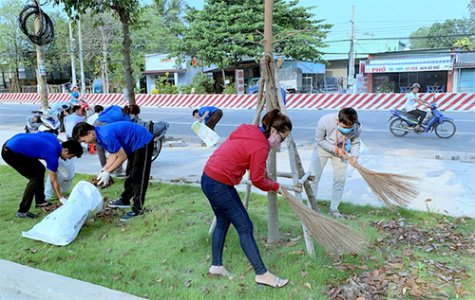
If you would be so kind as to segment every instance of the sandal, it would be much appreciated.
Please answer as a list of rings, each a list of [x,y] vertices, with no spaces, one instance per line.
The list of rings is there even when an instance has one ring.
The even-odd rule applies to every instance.
[[[276,276],[276,278],[274,282],[274,284],[269,284],[261,282],[257,282],[256,280],[256,284],[260,286],[268,286],[274,288],[281,288],[285,286],[289,283],[289,280],[287,279],[283,279]]]
[[[333,211],[330,211],[330,215],[335,218],[340,219],[345,219],[345,216],[337,210]]]
[[[215,268],[219,270],[217,272],[213,272],[209,271],[208,274],[209,277],[220,277],[218,276],[229,277],[231,274],[223,267],[221,268]]]

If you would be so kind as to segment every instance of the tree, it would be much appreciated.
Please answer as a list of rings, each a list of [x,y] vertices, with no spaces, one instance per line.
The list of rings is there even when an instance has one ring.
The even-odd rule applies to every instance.
[[[264,0],[230,0],[226,1],[218,0],[206,0],[203,10],[188,8],[185,18],[188,24],[181,41],[173,54],[182,58],[186,56],[197,57],[199,64],[204,65],[217,64],[221,69],[237,63],[244,57],[249,57],[257,59],[262,56],[263,50],[264,12]],[[315,20],[307,8],[297,6],[299,1],[293,1],[275,0],[274,5],[274,21],[273,25],[274,39],[274,49],[277,55],[300,60],[318,61],[321,57],[320,48],[325,47],[323,40],[331,26],[320,20]]]
[[[470,21],[466,19],[451,19],[441,23],[437,22],[428,27],[425,26],[418,29],[410,35],[411,45],[411,49],[421,49],[444,48],[449,48],[454,47],[458,40],[463,39],[466,35],[474,33],[470,29]]]
[[[120,21],[122,26],[122,34],[123,36],[122,47],[125,81],[129,103],[134,104],[135,102],[134,83],[132,71],[130,50],[132,42],[130,35],[130,26],[136,23],[136,22],[141,10],[140,1],[138,0],[112,0],[108,1],[86,0],[76,1],[78,0],[55,0],[56,4],[64,3],[68,15],[76,17],[80,14],[86,13],[89,8],[93,14],[110,11],[114,12]]]

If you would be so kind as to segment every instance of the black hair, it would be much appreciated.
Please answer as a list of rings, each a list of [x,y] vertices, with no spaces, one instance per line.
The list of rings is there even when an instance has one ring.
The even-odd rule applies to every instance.
[[[77,111],[81,108],[79,105],[74,105],[73,107],[72,105],[71,112],[71,113],[75,113]]]
[[[81,157],[83,153],[83,149],[81,145],[78,141],[73,139],[70,139],[62,143],[62,147],[63,149],[67,149],[69,154],[73,154],[77,157],[79,158]]]
[[[95,127],[94,126],[89,124],[86,122],[81,122],[77,124],[76,124],[73,129],[72,135],[74,139],[78,139],[81,137],[85,136],[90,132],[88,131],[94,130]]]
[[[289,117],[285,114],[281,113],[279,109],[274,109],[274,110],[267,112],[263,117],[261,122],[263,127],[266,138],[270,137],[271,128],[275,128],[279,132],[284,133],[292,130],[292,123]]]
[[[358,123],[358,116],[356,110],[352,108],[348,107],[340,110],[338,114],[338,118],[339,122],[340,122],[347,126],[353,126],[357,121]]]
[[[104,109],[104,107],[100,105],[95,105],[94,107],[94,111],[95,113],[99,113],[103,111]]]
[[[193,118],[195,115],[195,113],[199,113],[199,111],[200,110],[196,109],[194,110],[193,110],[192,114]]]

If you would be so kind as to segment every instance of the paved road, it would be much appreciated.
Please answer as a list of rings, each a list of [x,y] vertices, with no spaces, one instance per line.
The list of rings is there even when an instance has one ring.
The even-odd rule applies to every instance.
[[[363,128],[362,138],[371,151],[384,152],[396,149],[418,151],[423,150],[438,152],[475,152],[475,112],[448,112],[447,115],[455,119],[457,134],[448,140],[438,138],[434,133],[418,135],[411,133],[401,138],[394,137],[389,131],[389,112],[383,111],[360,111],[359,115]],[[183,137],[188,140],[198,142],[198,139],[190,129],[190,125],[194,120],[189,109],[175,109],[143,108],[141,118],[157,121],[161,119],[170,123],[168,135],[172,136]],[[321,116],[330,111],[289,110],[289,114],[292,119],[294,127],[293,134],[297,144],[307,144],[313,142],[316,124]],[[11,104],[2,104],[0,108],[0,125],[23,126],[27,117],[33,109],[37,109],[38,105],[25,104],[19,105]],[[215,129],[222,137],[226,137],[237,125],[250,122],[255,114],[255,110],[224,110],[224,117]]]
[[[371,112],[361,111],[360,116],[363,126],[363,138],[369,149],[369,153],[361,156],[360,163],[369,169],[384,172],[412,175],[422,180],[418,185],[420,194],[409,207],[413,209],[426,211],[427,207],[426,199],[431,199],[430,210],[457,216],[465,215],[475,217],[475,192],[472,187],[475,174],[475,128],[474,113],[447,113],[455,119],[458,130],[455,136],[447,140],[438,139],[435,134],[418,136],[413,134],[402,138],[393,137],[388,130],[388,112]],[[170,182],[183,182],[198,183],[204,166],[208,158],[216,148],[205,148],[200,146],[199,141],[190,129],[193,120],[190,109],[168,109],[144,108],[142,115],[143,119],[164,120],[170,123],[169,136],[182,137],[190,143],[184,147],[165,147],[157,160],[152,165],[151,175],[154,179]],[[314,132],[317,121],[327,111],[306,111],[294,110],[289,112],[294,124],[294,135],[304,168],[308,168],[311,154]],[[32,105],[0,105],[0,145],[7,139],[21,130],[30,111],[38,107]],[[350,167],[343,200],[362,205],[381,205],[357,171]],[[217,132],[225,138],[238,124],[250,122],[254,114],[254,110],[225,110],[223,121],[217,125]],[[96,156],[86,153],[76,163],[77,173],[94,174],[101,168]],[[318,199],[331,199],[332,171],[328,166],[324,172],[319,186]],[[279,171],[290,172],[290,167],[286,145],[277,155]],[[459,156],[461,160],[451,160],[454,155]],[[280,177],[279,181],[291,184]],[[440,155],[441,159],[435,159],[436,155]]]

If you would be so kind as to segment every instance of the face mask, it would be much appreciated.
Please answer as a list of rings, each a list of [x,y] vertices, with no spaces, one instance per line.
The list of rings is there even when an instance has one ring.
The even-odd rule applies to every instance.
[[[281,142],[280,138],[275,135],[271,135],[268,139],[269,144],[272,149],[278,149],[281,143]]]
[[[339,132],[343,134],[347,134],[351,132],[354,129],[352,128],[345,128],[338,126],[337,128]]]

